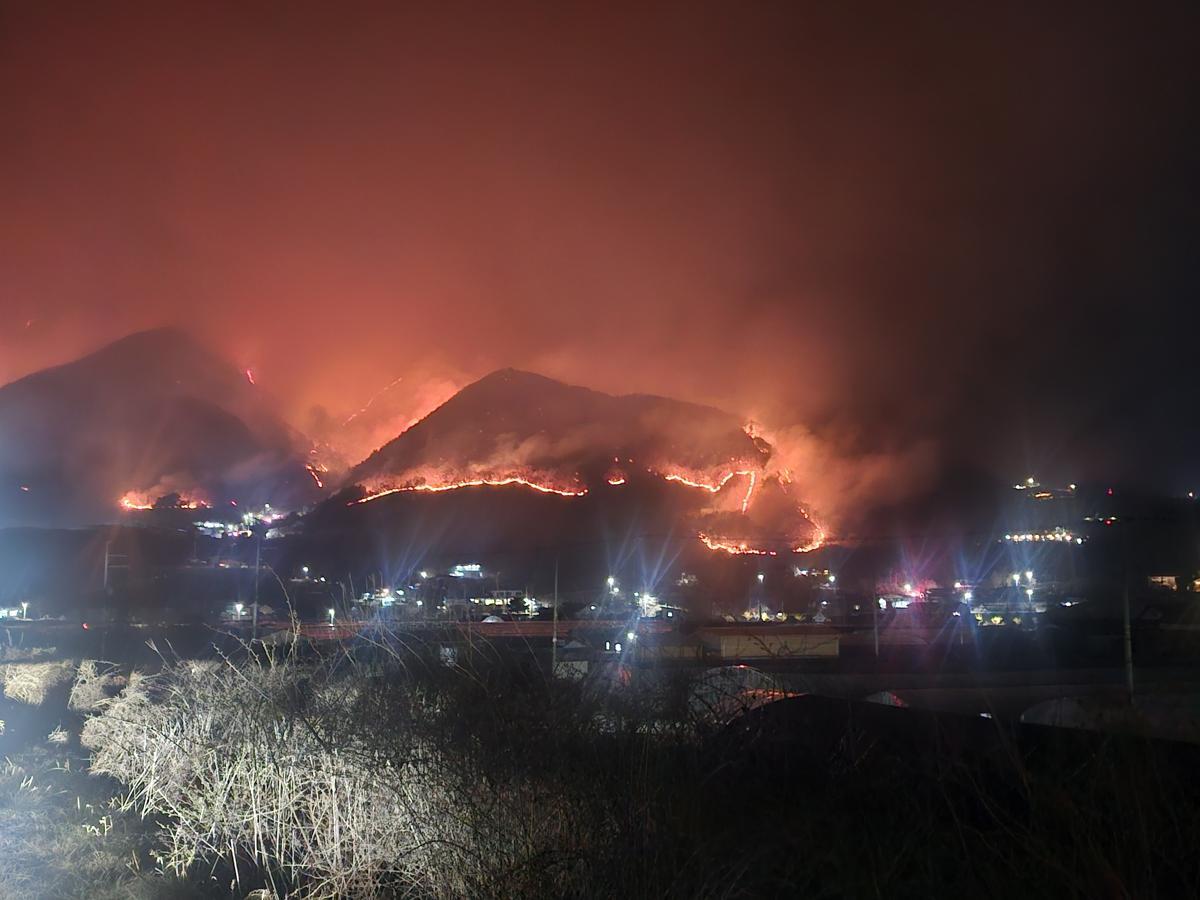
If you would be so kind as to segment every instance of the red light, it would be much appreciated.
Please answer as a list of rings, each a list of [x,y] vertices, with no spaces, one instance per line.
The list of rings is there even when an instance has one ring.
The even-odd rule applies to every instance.
[[[1105,493],[1109,496],[1113,496],[1114,492],[1112,487],[1108,487]]]
[[[89,629],[89,625],[87,622],[83,622],[85,623],[82,623],[82,627],[85,631]]]

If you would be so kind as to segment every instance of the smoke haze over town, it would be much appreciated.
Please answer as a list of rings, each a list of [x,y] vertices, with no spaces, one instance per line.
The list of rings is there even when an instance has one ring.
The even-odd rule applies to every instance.
[[[11,2],[0,7],[0,106],[5,112],[0,220],[0,382],[70,359],[135,330],[166,324],[185,325],[251,375],[303,432],[342,434],[360,458],[479,376],[508,365],[611,392],[646,391],[714,405],[765,424],[815,472],[851,467],[834,482],[869,495],[925,489],[937,462],[976,466],[1004,480],[1029,470],[1064,479],[1137,478],[1153,453],[1157,479],[1175,490],[1200,477],[1190,447],[1198,427],[1181,415],[1168,427],[1141,425],[1187,399],[1163,377],[1182,365],[1190,385],[1197,365],[1174,330],[1161,328],[1173,305],[1196,294],[1196,19],[1184,5],[1123,12],[1084,7],[1031,11],[923,5],[911,10],[759,4],[749,13],[713,4],[622,13],[513,6],[463,17],[453,4],[422,12],[296,3],[283,12],[226,4],[77,9]]]

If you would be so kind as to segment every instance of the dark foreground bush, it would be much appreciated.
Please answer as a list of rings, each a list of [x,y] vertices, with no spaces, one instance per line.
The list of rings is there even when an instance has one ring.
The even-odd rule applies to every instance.
[[[95,770],[128,785],[127,807],[163,820],[158,859],[167,872],[201,878],[218,866],[241,892],[260,884],[308,897],[395,895],[454,897],[636,896],[651,897],[1017,895],[1048,897],[1190,895],[1200,883],[1198,800],[1188,753],[1116,741],[1023,743],[1006,737],[983,752],[892,738],[837,718],[777,729],[770,741],[745,728],[714,735],[688,716],[687,690],[669,683],[650,690],[602,679],[581,683],[551,682],[519,664],[481,657],[459,669],[429,664],[421,654],[378,646],[332,658],[253,655],[235,662],[176,663],[154,677],[137,678],[84,727]]]

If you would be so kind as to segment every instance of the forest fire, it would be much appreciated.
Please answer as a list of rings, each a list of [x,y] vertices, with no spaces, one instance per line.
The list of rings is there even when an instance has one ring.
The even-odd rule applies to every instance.
[[[793,553],[807,553],[818,549],[824,545],[827,539],[825,531],[814,523],[814,533],[808,542],[803,543],[793,548]]]
[[[119,501],[119,504],[123,509],[131,511],[143,511],[153,509],[153,501],[147,494],[131,491],[122,496]]]
[[[206,509],[211,507],[207,501],[178,494],[166,493],[156,497],[150,492],[128,491],[119,499],[119,506],[126,511],[146,511],[163,508],[190,510]],[[176,501],[172,503],[163,503],[174,495]]]
[[[704,533],[700,533],[696,536],[703,544],[711,550],[724,552],[733,555],[753,555],[774,556],[778,555],[776,551],[752,547],[745,541],[739,542],[725,541],[714,538]]]
[[[775,556],[784,552],[805,553],[821,547],[826,539],[824,531],[811,520],[806,509],[787,497],[786,486],[781,480],[777,486],[783,489],[764,492],[767,485],[776,485],[775,480],[756,469],[743,468],[707,473],[649,468],[647,472],[656,478],[715,495],[720,494],[737,476],[746,478],[745,490],[716,501],[717,506],[700,510],[693,526],[697,537],[708,549],[733,555]],[[590,492],[577,473],[569,475],[543,469],[527,469],[515,472],[467,472],[460,474],[439,469],[425,469],[363,483],[366,495],[345,504],[351,506],[366,504],[385,497],[405,493],[440,493],[475,487],[521,486],[541,493],[570,498],[583,497]],[[626,470],[612,466],[602,477],[605,484],[615,487],[629,484]],[[804,517],[804,529],[797,533],[796,514]]]

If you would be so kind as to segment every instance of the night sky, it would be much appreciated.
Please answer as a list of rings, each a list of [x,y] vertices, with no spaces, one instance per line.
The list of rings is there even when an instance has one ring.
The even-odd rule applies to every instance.
[[[820,4],[816,3],[642,4],[246,4],[0,2],[0,382],[66,359],[130,331],[171,322],[188,326],[255,375],[303,429],[320,406],[336,417],[356,409],[391,380],[413,408],[497,367],[513,365],[610,391],[642,390],[713,403],[820,441],[823,459],[919,461],[922,472],[956,460],[1010,478],[1032,470],[1050,479],[1147,479],[1174,491],[1200,486],[1199,364],[1190,320],[1200,278],[1200,14],[1194,4]]]

